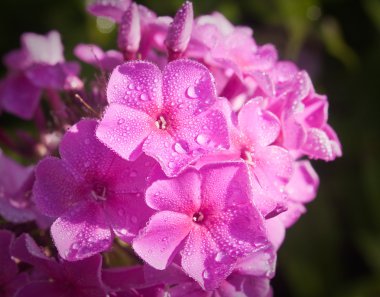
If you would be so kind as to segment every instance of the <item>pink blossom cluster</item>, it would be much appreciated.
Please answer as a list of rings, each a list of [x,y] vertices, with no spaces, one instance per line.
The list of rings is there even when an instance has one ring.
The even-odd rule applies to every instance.
[[[36,132],[18,130],[14,134],[0,127],[0,139],[3,149],[0,153],[0,216],[9,223],[9,230],[0,231],[0,292],[6,296],[28,297],[33,296],[227,296],[273,296],[269,281],[275,274],[276,254],[284,239],[286,229],[293,225],[306,209],[304,205],[315,198],[320,180],[308,159],[334,160],[342,154],[338,137],[328,123],[328,98],[316,92],[306,71],[298,69],[293,62],[279,60],[276,49],[272,44],[257,45],[250,28],[232,25],[220,12],[194,18],[192,4],[186,1],[173,18],[158,16],[147,8],[127,0],[95,0],[87,8],[96,17],[106,17],[118,24],[117,49],[105,51],[94,44],[80,44],[73,50],[78,59],[95,67],[97,76],[82,78],[78,62],[65,62],[59,32],[52,31],[45,35],[26,33],[21,37],[21,48],[6,55],[4,61],[9,73],[0,82],[0,110],[32,122]],[[26,167],[7,156],[9,151],[36,162]],[[30,234],[11,233],[16,225],[29,226]],[[128,258],[120,265],[105,260],[113,256]]]

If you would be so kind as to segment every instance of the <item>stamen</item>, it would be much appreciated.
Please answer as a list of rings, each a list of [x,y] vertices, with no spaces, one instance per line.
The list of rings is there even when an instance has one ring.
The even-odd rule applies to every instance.
[[[167,123],[165,119],[161,114],[155,123],[156,127],[159,129],[165,130],[167,127]]]
[[[195,223],[199,223],[203,221],[204,220],[204,216],[202,212],[198,212],[194,214],[192,218],[192,219]]]
[[[242,159],[246,161],[246,163],[252,166],[255,166],[255,163],[253,159],[252,154],[250,151],[246,150],[242,150],[241,157]]]
[[[92,191],[91,192],[91,196],[93,197],[95,201],[106,201],[106,197],[107,189],[105,186],[101,185],[95,185]]]

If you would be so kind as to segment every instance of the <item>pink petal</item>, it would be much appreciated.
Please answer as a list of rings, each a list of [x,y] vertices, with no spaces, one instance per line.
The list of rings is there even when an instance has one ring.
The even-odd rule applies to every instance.
[[[282,222],[285,228],[289,228],[290,227],[295,223],[297,222],[301,215],[305,213],[306,211],[306,207],[302,204],[298,202],[293,202],[291,199],[287,204],[287,210],[280,214],[278,217]]]
[[[55,217],[59,216],[69,209],[80,200],[80,185],[83,181],[73,175],[67,165],[60,159],[53,157],[48,157],[41,161],[40,161],[35,170],[36,178],[33,190],[33,199],[39,211],[44,214],[50,216]]]
[[[46,64],[34,64],[27,69],[25,73],[29,80],[36,86],[42,88],[58,89],[59,90],[63,89],[66,79],[67,75],[64,70],[61,64],[52,65]]]
[[[31,61],[30,61],[26,52],[24,49],[18,49],[10,52],[6,54],[3,58],[3,62],[6,67],[11,70],[23,70],[27,67],[28,67]]]
[[[137,193],[135,194],[118,194],[107,199],[104,210],[106,214],[107,220],[111,226],[116,236],[127,242],[132,242],[132,239],[137,236],[139,231],[145,226],[153,212],[146,204],[141,193]]]
[[[203,65],[194,61],[181,59],[169,63],[165,68],[163,74],[163,97],[165,108],[165,112],[168,114],[175,114],[176,118],[180,119],[184,122],[209,109],[216,102],[217,98],[214,79],[208,69]]]
[[[322,96],[315,95],[310,98],[304,102],[305,106],[305,110],[303,114],[304,120],[309,127],[317,128],[321,128],[322,126],[326,124],[328,115],[328,104],[326,96]]]
[[[61,42],[60,34],[56,31],[51,31],[45,35],[41,35],[33,33],[24,33],[21,38],[22,46],[26,51],[30,59],[35,63],[43,63],[53,65],[57,63],[64,62],[63,50],[63,46]]]
[[[273,145],[260,149],[256,154],[257,161],[256,162],[256,166],[260,166],[263,170],[273,182],[273,183],[278,185],[282,184],[286,184],[289,180],[293,172],[293,159],[287,150],[278,146]]]
[[[91,177],[100,175],[105,176],[114,159],[118,156],[97,139],[95,134],[95,130],[98,123],[94,120],[81,120],[67,131],[62,139],[59,147],[59,151],[62,159],[69,167],[73,172],[83,177]]]
[[[326,161],[330,161],[335,158],[332,144],[325,132],[316,128],[312,128],[307,131],[307,136],[305,144],[302,147],[302,151],[307,154],[310,158],[321,159]]]
[[[185,214],[168,211],[162,211],[152,216],[146,228],[144,228],[140,235],[133,241],[133,247],[135,251],[142,259],[155,268],[161,270],[165,269],[175,255],[178,247],[182,241],[189,233],[192,223],[191,217]]]
[[[157,66],[149,62],[136,61],[126,63],[115,68],[111,75],[107,88],[107,99],[109,103],[118,103],[130,108],[145,112],[150,115],[155,116],[157,112],[157,108],[162,106],[161,90],[162,88],[162,76],[161,72]]]
[[[108,268],[102,270],[102,280],[107,287],[112,289],[112,291],[123,291],[137,286],[141,286],[145,284],[144,272],[144,268],[141,264],[137,266],[121,267]]]
[[[256,69],[263,71],[271,70],[276,62],[278,58],[278,54],[276,48],[271,44],[265,44],[265,45],[258,47],[257,51],[255,54],[254,59],[252,63]]]
[[[177,12],[175,16],[173,21],[169,27],[167,37],[165,42],[169,52],[169,55],[172,59],[177,57],[186,50],[188,44],[190,39],[193,25],[193,8],[191,2],[185,2],[182,6]]]
[[[270,247],[258,251],[246,257],[239,259],[235,268],[235,270],[241,274],[255,276],[269,277],[273,277],[275,272],[276,264],[276,253],[274,249],[270,245]]]
[[[193,169],[188,169],[188,170],[176,178],[169,178],[156,181],[146,190],[146,203],[153,209],[162,211],[166,210],[184,213],[192,216],[194,212],[198,210],[201,204],[200,197],[201,193],[200,192],[201,182],[200,177],[197,171]]]
[[[77,206],[73,209],[71,209],[55,221],[51,227],[51,233],[55,244],[61,257],[70,261],[77,261],[91,256],[108,249],[112,242],[112,235],[109,226],[106,222],[106,219],[102,208],[94,203],[88,202]]]
[[[278,136],[280,129],[280,123],[278,119],[275,115],[268,111],[263,110],[260,106],[262,100],[252,100],[243,106],[238,115],[239,126],[243,134],[248,138],[251,143],[255,145],[266,146],[274,142]]]
[[[303,145],[306,140],[306,132],[304,127],[293,118],[295,117],[289,117],[284,121],[283,126],[283,134],[282,145],[287,149],[298,149]]]
[[[305,203],[312,201],[315,198],[319,184],[319,179],[317,174],[313,168],[310,162],[305,160],[306,161],[301,161],[295,162],[294,172],[289,182],[286,186],[286,191],[291,199],[298,202]]]
[[[126,11],[131,1],[129,0],[96,0],[91,3],[91,4],[87,6],[87,10],[92,14],[96,16],[108,17],[116,21],[116,22],[120,22],[122,17],[123,12]]]
[[[69,297],[70,295],[65,294],[65,291],[67,291],[67,287],[66,287],[62,284],[58,284],[46,281],[37,281],[39,282],[34,282],[27,285],[18,292],[17,295],[19,297],[25,297],[46,296],[52,296]]]
[[[41,94],[41,90],[33,84],[29,80],[26,76],[20,74],[13,76],[9,76],[3,83],[2,87],[0,91],[0,101],[4,110],[17,116],[23,119],[28,120],[32,118],[38,106]]]
[[[132,2],[129,8],[125,12],[122,17],[119,27],[118,37],[117,41],[119,50],[124,53],[124,54],[127,59],[130,54],[132,59],[134,55],[138,51],[140,43],[141,37],[140,18],[137,4]]]
[[[268,238],[277,252],[278,248],[279,249],[283,242],[285,238],[285,227],[283,222],[279,216],[273,218],[271,218],[265,221],[265,223],[267,230]]]
[[[118,154],[123,158],[129,160],[134,160],[143,152],[141,147],[144,141],[155,127],[155,120],[145,113],[141,111],[130,108],[124,105],[112,103],[107,109],[96,131],[97,138]]]

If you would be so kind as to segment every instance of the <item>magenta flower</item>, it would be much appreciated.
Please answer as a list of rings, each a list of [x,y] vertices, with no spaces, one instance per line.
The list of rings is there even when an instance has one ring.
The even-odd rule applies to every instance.
[[[56,261],[52,258],[47,257],[40,248],[29,235],[24,234],[16,239],[12,247],[12,255],[18,259],[33,266],[33,273],[40,277],[33,280],[18,292],[17,297],[47,296],[52,297],[106,297],[106,292],[103,284],[101,280],[101,271],[102,259],[100,254],[81,261],[74,262],[60,261]]]
[[[59,148],[61,159],[50,157],[46,158],[39,163],[36,169],[36,181],[34,187],[34,199],[39,210],[46,215],[57,218],[51,228],[51,233],[58,250],[62,258],[72,261],[85,258],[105,250],[111,245],[114,234],[126,241],[130,241],[134,237],[150,215],[149,207],[145,206],[142,194],[145,188],[146,178],[154,164],[154,160],[143,155],[134,162],[125,161],[98,141],[95,137],[95,129],[97,122],[93,120],[82,120],[70,129],[63,138]]]
[[[131,2],[131,0],[94,0],[89,6],[88,4],[87,10],[92,14],[96,16],[108,17],[118,22],[120,22],[122,18],[123,13],[126,11],[129,6]]]
[[[26,273],[20,273],[17,265],[11,257],[10,248],[14,240],[14,237],[12,233],[6,230],[0,230],[0,295],[3,297],[11,297],[15,296],[17,291],[24,286],[28,281],[28,277]]]
[[[123,55],[119,52],[115,50],[111,50],[104,52],[101,48],[96,45],[90,44],[80,44],[75,47],[74,52],[77,58],[86,63],[96,67],[102,70],[111,72],[115,67],[123,63]]]
[[[4,154],[0,149],[0,215],[5,219],[11,222],[17,223],[21,223],[34,220],[36,217],[36,213],[33,208],[34,208],[33,204],[30,198],[31,196],[31,191],[34,179],[34,166],[24,167],[4,155]]]
[[[157,211],[150,219],[148,224],[133,242],[133,247],[140,257],[150,265],[157,269],[165,269],[179,252],[182,257],[181,264],[186,273],[193,278],[206,290],[214,290],[231,273],[238,259],[247,256],[268,245],[263,218],[252,202],[252,190],[249,179],[248,168],[241,162],[206,166],[199,171],[190,169],[174,179],[167,178],[156,181],[146,190],[146,202],[153,209]]]
[[[128,160],[133,160],[143,152],[155,158],[160,164],[165,173],[169,176],[177,175],[204,154],[229,147],[229,138],[227,124],[223,110],[220,106],[223,99],[217,97],[213,78],[209,71],[202,65],[196,62],[188,60],[178,60],[168,64],[162,73],[155,65],[147,62],[130,62],[116,68],[111,75],[107,90],[107,97],[110,104],[105,113],[96,133],[98,138],[122,157]]]
[[[74,62],[65,62],[63,55],[63,48],[59,33],[55,31],[51,31],[46,36],[33,33],[24,33],[21,38],[21,49],[15,50],[6,55],[4,59],[4,63],[9,70],[9,74],[2,82],[0,89],[0,102],[4,110],[14,114],[24,119],[30,119],[34,114],[38,105],[42,89],[71,90],[81,89],[83,85],[81,81],[77,76],[80,69],[78,64]]]

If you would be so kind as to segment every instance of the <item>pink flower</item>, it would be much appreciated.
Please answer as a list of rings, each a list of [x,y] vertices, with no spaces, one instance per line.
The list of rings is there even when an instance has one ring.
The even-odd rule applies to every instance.
[[[165,269],[179,252],[182,258],[181,264],[186,273],[193,278],[206,290],[212,290],[218,287],[222,281],[230,275],[238,260],[268,245],[263,218],[252,202],[252,190],[249,179],[248,168],[241,162],[207,166],[203,167],[199,172],[193,169],[188,170],[176,178],[169,178],[157,180],[146,191],[146,203],[153,209],[157,211],[150,219],[148,224],[133,241],[133,247],[140,257],[150,265],[157,269]]]
[[[88,5],[87,10],[92,14],[96,16],[100,16],[110,18],[118,22],[120,22],[122,18],[123,13],[126,11],[129,6],[131,2],[131,0],[95,0],[90,4]]]
[[[29,235],[24,234],[17,238],[12,246],[12,255],[18,259],[33,266],[33,274],[39,275],[39,279],[33,280],[19,291],[17,295],[19,297],[47,296],[56,297],[106,297],[106,292],[103,284],[101,280],[101,271],[102,259],[100,254],[81,261],[74,262],[60,261],[56,261],[52,258],[47,257],[40,248]]]
[[[80,69],[78,64],[74,62],[65,62],[63,55],[63,48],[59,33],[55,31],[51,31],[46,36],[33,33],[24,33],[21,38],[21,49],[15,50],[6,55],[4,59],[4,64],[9,68],[9,74],[2,82],[0,90],[0,102],[4,110],[25,119],[31,119],[33,116],[39,103],[42,89],[71,90],[81,89],[83,85],[81,81],[77,76]]]
[[[62,258],[72,261],[86,258],[105,250],[111,245],[114,234],[129,242],[134,237],[150,215],[149,208],[145,206],[142,194],[145,188],[146,178],[155,161],[143,155],[134,162],[125,161],[98,141],[95,137],[95,129],[97,122],[93,120],[82,120],[70,129],[63,138],[59,148],[61,159],[50,157],[46,158],[39,163],[36,169],[36,181],[34,187],[34,199],[39,210],[46,215],[57,218],[51,228],[51,233],[58,250]]]
[[[162,73],[155,65],[148,62],[130,62],[116,68],[111,75],[107,89],[107,99],[110,104],[105,113],[96,133],[98,138],[122,157],[128,160],[134,160],[143,152],[157,160],[166,174],[171,177],[177,175],[204,154],[229,147],[229,138],[226,119],[223,111],[220,106],[224,99],[217,97],[213,77],[204,66],[196,62],[188,60],[177,60],[168,64]]]

